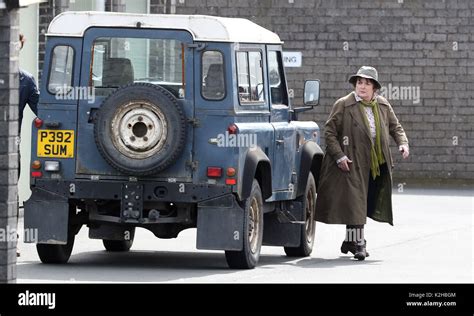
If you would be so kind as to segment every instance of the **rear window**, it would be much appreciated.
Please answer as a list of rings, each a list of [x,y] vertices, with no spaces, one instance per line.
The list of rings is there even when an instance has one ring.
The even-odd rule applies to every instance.
[[[102,37],[96,39],[93,43],[90,79],[90,86],[94,87],[96,94],[101,95],[108,94],[110,89],[114,89],[131,83],[144,82],[160,85],[169,91],[178,98],[184,98],[185,93],[184,70],[184,44],[178,40],[170,39],[121,38]]]

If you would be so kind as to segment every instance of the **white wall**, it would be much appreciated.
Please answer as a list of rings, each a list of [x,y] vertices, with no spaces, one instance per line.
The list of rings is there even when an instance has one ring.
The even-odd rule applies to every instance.
[[[26,38],[25,46],[20,52],[20,59],[19,64],[21,68],[32,74],[37,81],[38,75],[38,4],[34,4],[20,10],[20,32],[24,34]],[[21,157],[21,172],[19,182],[18,184],[20,205],[29,198],[31,192],[29,188],[29,167],[31,154],[31,123],[35,116],[28,106],[27,106],[24,112],[23,122],[21,130],[21,139],[22,139],[20,147]]]

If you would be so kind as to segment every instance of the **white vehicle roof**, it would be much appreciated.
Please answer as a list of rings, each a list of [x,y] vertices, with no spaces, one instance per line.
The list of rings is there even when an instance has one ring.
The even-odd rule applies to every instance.
[[[257,43],[278,44],[282,43],[278,35],[246,19],[238,18],[229,18],[201,15],[142,14],[89,11],[69,11],[60,14],[53,19],[49,26],[47,36],[65,36],[82,37],[87,29],[91,27],[132,27],[136,28],[137,22],[140,22],[142,28],[153,28],[166,29],[185,30],[191,33],[195,41],[233,42],[248,43]]]

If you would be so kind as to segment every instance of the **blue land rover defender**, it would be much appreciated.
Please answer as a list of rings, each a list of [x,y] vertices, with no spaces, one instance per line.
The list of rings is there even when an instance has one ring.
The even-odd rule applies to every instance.
[[[38,116],[33,123],[31,170],[31,197],[25,203],[25,229],[37,229],[37,251],[43,263],[66,263],[70,257],[76,235],[84,224],[89,227],[89,238],[102,239],[107,251],[128,251],[132,245],[136,226],[148,229],[159,238],[175,238],[184,229],[197,228],[197,249],[224,250],[230,268],[254,268],[258,262],[261,245],[282,246],[288,256],[308,256],[312,250],[315,232],[314,212],[318,174],[323,154],[319,146],[319,128],[315,122],[297,120],[297,113],[312,108],[319,100],[319,81],[305,81],[305,107],[291,108],[282,58],[282,42],[277,35],[245,19],[182,15],[149,15],[95,12],[66,12],[56,17],[49,26]]]

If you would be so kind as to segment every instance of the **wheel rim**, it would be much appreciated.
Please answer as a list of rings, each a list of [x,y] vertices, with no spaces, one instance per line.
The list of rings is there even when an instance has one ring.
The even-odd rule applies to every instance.
[[[134,101],[122,106],[114,115],[111,121],[111,136],[113,144],[120,153],[130,158],[137,159],[144,159],[152,156],[162,149],[167,139],[167,122],[164,114],[158,107],[154,106],[150,103],[143,101],[136,102]]]
[[[306,198],[306,202],[305,213],[306,217],[305,224],[305,233],[307,242],[310,243],[313,241],[314,229],[315,229],[314,212],[314,201],[316,200],[316,196],[313,190],[311,189],[307,191]]]
[[[249,235],[248,233],[250,249],[253,254],[257,253],[258,243],[258,238],[260,234],[260,220],[259,213],[260,215],[260,210],[257,198],[253,197],[250,204],[249,215]]]

